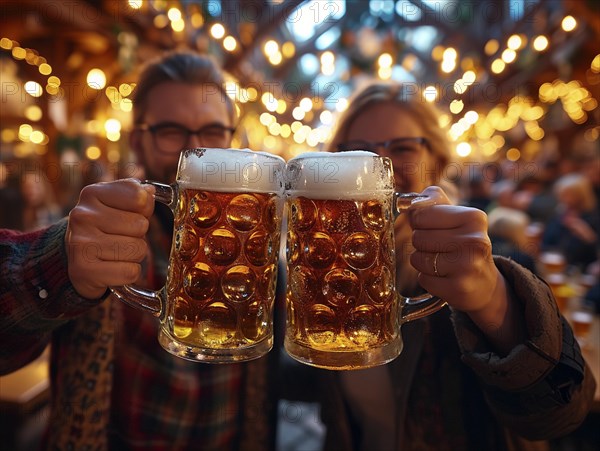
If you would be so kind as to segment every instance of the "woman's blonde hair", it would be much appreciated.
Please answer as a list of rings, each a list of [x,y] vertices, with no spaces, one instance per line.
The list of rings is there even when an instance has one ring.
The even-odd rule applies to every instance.
[[[412,84],[403,84],[392,82],[387,83],[375,82],[355,94],[349,101],[348,107],[338,120],[330,141],[326,146],[327,151],[336,151],[338,145],[347,140],[350,128],[357,117],[367,108],[377,104],[388,103],[399,107],[411,115],[422,129],[423,133],[429,144],[429,149],[437,160],[436,171],[439,180],[441,174],[450,162],[450,145],[444,129],[439,124],[439,111],[430,103],[425,101],[421,92]]]

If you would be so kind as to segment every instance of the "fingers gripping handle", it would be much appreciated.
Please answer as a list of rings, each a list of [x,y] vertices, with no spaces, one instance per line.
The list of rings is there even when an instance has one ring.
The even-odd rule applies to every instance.
[[[152,313],[156,317],[162,316],[164,311],[165,297],[164,287],[156,291],[128,285],[118,287],[110,287],[110,290],[122,301],[126,304],[135,308]],[[169,206],[174,212],[177,196],[177,190],[176,185],[167,185],[150,181],[143,181],[142,184],[149,184],[155,187],[155,200]]]
[[[399,294],[400,298],[400,324],[427,316],[439,310],[445,306],[446,302],[440,298],[425,292],[424,295],[416,297],[405,297]],[[420,201],[429,198],[417,193],[394,193],[394,199],[395,201],[393,210],[395,217],[408,210],[415,201]]]

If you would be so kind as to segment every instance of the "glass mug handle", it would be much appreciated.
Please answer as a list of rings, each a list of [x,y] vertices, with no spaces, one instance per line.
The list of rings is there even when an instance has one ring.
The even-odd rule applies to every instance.
[[[401,325],[407,322],[427,316],[439,310],[445,306],[446,302],[437,296],[426,293],[422,295],[413,297],[405,297],[399,293],[400,312],[400,316],[399,320]],[[394,193],[394,206],[393,210],[394,218],[398,217],[402,213],[408,210],[414,200],[418,198],[425,197],[417,193]]]
[[[164,287],[156,291],[137,287],[130,285],[124,285],[117,287],[110,287],[110,289],[117,298],[129,306],[151,313],[157,318],[163,315],[165,302],[164,293]],[[169,185],[145,180],[140,183],[155,186],[155,200],[164,204],[170,207],[171,211],[174,211],[177,197],[177,184]]]

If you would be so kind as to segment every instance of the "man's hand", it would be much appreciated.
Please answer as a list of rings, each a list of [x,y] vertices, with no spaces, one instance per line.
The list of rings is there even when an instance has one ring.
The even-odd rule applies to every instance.
[[[141,270],[140,262],[144,259],[147,253],[147,245],[144,237],[148,229],[150,217],[154,208],[154,188],[150,185],[143,185],[135,179],[126,179],[112,182],[89,185],[81,191],[79,202],[70,213],[65,241],[68,258],[68,273],[73,286],[81,296],[92,299],[101,297],[109,286],[117,286],[135,282],[139,277]]]

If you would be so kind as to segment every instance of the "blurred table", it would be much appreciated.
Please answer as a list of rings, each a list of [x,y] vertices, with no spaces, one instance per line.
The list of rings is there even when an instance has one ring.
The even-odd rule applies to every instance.
[[[45,429],[48,419],[50,394],[48,352],[48,348],[41,356],[24,367],[12,373],[0,377],[0,434],[1,440],[0,449],[9,449],[15,451],[39,449],[40,440]]]

